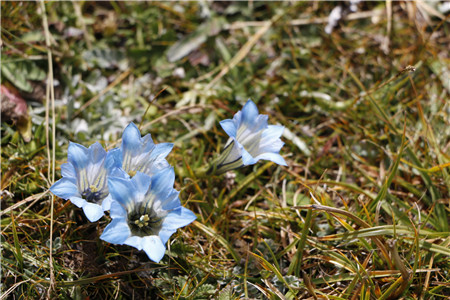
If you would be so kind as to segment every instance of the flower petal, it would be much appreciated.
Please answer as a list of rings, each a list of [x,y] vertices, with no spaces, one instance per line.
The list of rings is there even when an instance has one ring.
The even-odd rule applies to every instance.
[[[258,109],[254,102],[250,99],[249,99],[242,109],[242,123],[249,124],[247,125],[252,125],[255,121],[259,114]]]
[[[103,198],[102,204],[102,208],[104,211],[108,211],[110,210],[112,201],[113,201],[111,196],[109,193],[108,195],[104,200]]]
[[[264,139],[270,139],[268,140],[276,139],[280,138],[284,130],[284,126],[278,125],[269,125],[267,129],[263,131],[261,138]]]
[[[130,230],[125,219],[121,218],[116,218],[118,219],[113,219],[106,227],[100,237],[100,239],[113,244],[118,244],[122,245],[125,241],[131,234]]]
[[[122,165],[131,165],[131,163],[133,156],[138,155],[142,144],[141,141],[141,135],[139,130],[134,123],[130,123],[126,128],[123,133],[122,138],[122,144],[121,146],[123,158],[122,159]]]
[[[141,143],[143,144],[144,148],[145,149],[141,149],[145,152],[149,152],[152,151],[155,146],[155,145],[151,137],[151,134],[148,134],[141,138]]]
[[[280,155],[276,153],[265,153],[261,154],[256,157],[258,160],[261,159],[268,160],[280,165],[287,166],[287,164],[283,157]]]
[[[142,250],[142,239],[144,238],[137,236],[129,236],[124,242],[124,244],[134,247],[139,250]]]
[[[180,207],[176,209],[171,211],[165,218],[163,222],[162,227],[164,229],[174,230],[178,228],[183,227],[193,222],[197,218],[195,214],[191,211],[188,209],[184,207]]]
[[[258,150],[256,152],[254,156],[259,156],[260,154],[270,152],[274,153],[278,153],[284,144],[280,139],[275,139],[277,140],[271,141],[272,140],[263,141],[260,146]]]
[[[252,122],[254,122],[254,124],[252,128],[253,131],[259,131],[267,128],[268,126],[268,115],[266,115],[260,114],[262,115],[258,115],[256,119]]]
[[[86,172],[88,180],[88,186],[94,185],[100,190],[107,190],[107,180],[106,182],[107,171],[105,167],[105,160],[107,156],[106,152],[103,148],[100,143],[96,142],[88,148],[88,152],[89,162],[86,167]],[[80,172],[81,175],[84,172]]]
[[[163,143],[161,144],[157,144],[151,151],[150,155],[150,159],[145,163],[145,167],[143,168],[143,172],[151,176],[157,173],[161,170],[166,168],[170,166],[165,157],[169,154],[173,147],[173,144],[169,143]]]
[[[72,164],[68,163],[65,163],[61,165],[61,175],[64,177],[69,177],[76,178],[76,173],[74,168]]]
[[[104,166],[107,170],[109,175],[114,168],[119,167],[120,169],[121,165],[121,161],[117,162],[116,161],[116,157],[118,157],[122,155],[119,148],[116,148],[112,149],[106,153],[106,157]]]
[[[170,143],[159,143],[161,144],[157,144],[155,148],[152,152],[152,157],[164,158],[172,151],[174,144]]]
[[[92,203],[86,201],[84,205],[83,206],[83,210],[86,216],[89,220],[89,221],[94,222],[98,220],[104,215],[104,210],[103,212],[102,206]]]
[[[228,119],[221,121],[220,124],[224,131],[231,137],[236,137],[237,133],[237,129],[234,121],[230,119]]]
[[[84,206],[87,201],[84,199],[80,197],[76,196],[72,196],[71,198],[70,196],[70,200],[72,203],[73,204],[78,207],[81,208]]]
[[[111,218],[127,218],[127,212],[122,206],[119,202],[113,200],[111,201],[110,210],[110,214]]]
[[[164,245],[165,244],[166,244],[168,240],[176,231],[176,229],[166,229],[162,228],[159,233],[159,236]]]
[[[66,177],[63,177],[63,178],[59,180],[51,186],[50,191],[57,196],[66,200],[73,196],[80,196],[78,190],[77,186],[74,179]]]
[[[159,237],[160,236],[146,236],[148,237],[144,237],[142,243],[143,249],[151,260],[158,263],[164,257],[165,251],[166,250],[165,246]]]
[[[120,168],[122,168],[122,152],[121,148],[115,148],[109,151],[108,150],[107,157],[109,163],[111,160],[111,167]]]
[[[139,172],[136,173],[136,174],[131,180],[134,184],[136,188],[136,192],[144,194],[147,192],[150,187],[152,182],[152,178],[146,174]]]
[[[162,201],[170,194],[173,189],[174,182],[175,178],[174,168],[173,167],[169,167],[160,171],[151,177],[152,178],[151,185],[151,193],[156,196]]]
[[[163,201],[162,205],[162,209],[167,210],[171,210],[173,209],[181,206],[181,203],[179,197],[179,192],[174,189],[172,189],[172,192],[168,195],[166,197]]]
[[[106,155],[106,152],[99,142],[95,142],[95,143],[91,145],[88,149],[88,155],[91,163],[94,164],[99,164],[103,163],[104,160]]]
[[[79,169],[83,169],[88,163],[89,162],[88,157],[88,149],[81,145],[76,143],[70,142],[68,149],[68,162],[72,164],[77,172],[78,172]]]
[[[270,125],[268,129],[264,130],[262,134],[261,141],[259,148],[256,155],[254,155],[260,157],[260,154],[267,153],[267,152],[278,153],[284,144],[279,137],[282,135],[284,128],[283,126],[274,125]],[[264,159],[266,158],[261,158]]]
[[[111,195],[112,199],[118,201],[121,205],[125,207],[129,207],[132,203],[135,197],[136,193],[135,187],[131,180],[118,177],[109,177],[108,182],[109,191]]]
[[[110,177],[117,177],[125,179],[131,178],[130,177],[121,167],[117,168],[118,167],[113,167],[109,174],[107,175]]]
[[[248,152],[244,149],[242,149],[242,160],[245,166],[246,165],[251,165],[255,164],[258,160],[252,157],[252,155]]]

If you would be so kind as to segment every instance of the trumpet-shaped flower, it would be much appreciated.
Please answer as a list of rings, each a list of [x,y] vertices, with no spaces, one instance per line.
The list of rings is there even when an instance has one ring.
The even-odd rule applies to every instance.
[[[173,188],[175,176],[173,168],[169,167],[151,176],[138,172],[132,177],[109,177],[108,184],[112,200],[110,214],[112,221],[105,229],[100,238],[105,241],[115,244],[124,244],[135,247],[139,250],[144,250],[150,259],[156,262],[161,260],[165,252],[165,245],[171,235],[179,228],[187,225],[196,219],[195,214],[186,208],[182,207],[178,196],[179,192]]]
[[[111,154],[114,159],[115,172],[113,174],[120,177],[128,176],[132,177],[138,172],[144,173],[151,176],[161,170],[169,167],[169,164],[165,158],[172,149],[174,144],[168,143],[154,144],[150,134],[146,134],[143,138],[138,128],[134,123],[130,123],[125,129],[122,136],[122,142],[120,148],[118,148],[111,150]],[[110,210],[111,200],[109,196],[103,204],[103,210]]]
[[[86,216],[91,222],[95,222],[103,216],[102,202],[109,194],[107,183],[107,175],[113,167],[113,160],[111,156],[107,154],[101,145],[97,142],[87,148],[79,144],[70,142],[68,150],[68,163],[61,165],[61,171],[63,178],[52,185],[50,191],[57,196],[70,201],[75,205],[83,209]]]
[[[280,165],[286,166],[286,162],[279,152],[284,144],[280,138],[285,127],[277,125],[268,125],[268,116],[260,114],[255,104],[249,99],[243,109],[235,114],[233,118],[221,121],[220,124],[224,130],[230,137],[225,147],[224,151],[216,162],[216,172],[218,174],[247,165],[251,165],[262,159],[272,161]]]
[[[165,168],[169,167],[169,165],[165,158],[172,149],[174,144],[168,143],[154,144],[150,134],[146,134],[143,138],[138,128],[134,123],[130,123],[123,132],[121,147],[113,151],[113,155],[117,165],[132,177],[138,172],[144,173],[150,176]]]

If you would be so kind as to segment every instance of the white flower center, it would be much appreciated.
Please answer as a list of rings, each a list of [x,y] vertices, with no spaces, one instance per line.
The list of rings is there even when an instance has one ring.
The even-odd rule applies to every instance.
[[[150,219],[148,215],[149,214],[144,214],[146,215],[141,215],[141,216],[137,221],[136,219],[134,223],[140,228],[145,227],[143,226],[148,226],[148,223]]]

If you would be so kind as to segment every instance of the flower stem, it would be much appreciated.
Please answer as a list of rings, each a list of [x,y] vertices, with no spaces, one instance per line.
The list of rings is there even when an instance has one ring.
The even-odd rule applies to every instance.
[[[218,172],[218,167],[217,169],[218,163],[222,158],[221,159],[221,155],[219,155],[219,156],[215,158],[210,162],[195,170],[194,171],[194,175],[198,178],[204,178],[208,176],[222,174]]]
[[[204,178],[211,174],[210,169],[211,171],[212,167],[210,164],[207,164],[203,166],[195,170],[194,169],[194,174],[196,178]]]

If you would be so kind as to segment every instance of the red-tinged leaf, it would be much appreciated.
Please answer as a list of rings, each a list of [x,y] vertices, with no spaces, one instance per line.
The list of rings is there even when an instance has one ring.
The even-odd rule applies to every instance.
[[[18,130],[25,142],[29,142],[31,139],[31,120],[28,115],[27,106],[26,101],[22,98],[18,92],[14,87],[10,86],[0,85],[1,103],[1,116],[3,120],[9,120],[14,122],[17,126]]]

